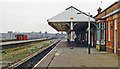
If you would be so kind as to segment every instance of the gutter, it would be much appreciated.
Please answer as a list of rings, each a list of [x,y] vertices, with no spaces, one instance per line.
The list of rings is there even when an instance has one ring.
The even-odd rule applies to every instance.
[[[100,18],[104,18],[103,19],[113,15],[117,13],[120,13],[120,8],[117,9],[110,13]],[[105,12],[105,14],[106,14],[106,13]]]

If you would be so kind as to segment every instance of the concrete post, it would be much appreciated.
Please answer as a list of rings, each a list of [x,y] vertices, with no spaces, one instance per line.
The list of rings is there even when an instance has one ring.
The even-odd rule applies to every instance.
[[[70,27],[71,31],[71,50],[73,47],[73,31],[72,33],[73,29],[73,22],[71,22],[71,29]]]
[[[71,41],[73,41],[73,31],[72,33],[73,27],[73,23],[71,21]]]
[[[88,54],[90,54],[90,12],[88,13],[89,17],[88,26],[88,39],[89,37],[88,42]]]

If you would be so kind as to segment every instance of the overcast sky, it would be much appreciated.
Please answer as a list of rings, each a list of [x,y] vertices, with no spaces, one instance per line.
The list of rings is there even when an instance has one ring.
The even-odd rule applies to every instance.
[[[109,6],[110,5],[117,1],[117,0],[4,0],[0,0],[0,25],[1,27],[0,32],[5,32],[9,31],[18,32],[29,32],[33,31],[36,32],[40,31],[44,32],[46,31],[52,33],[56,33],[57,31],[50,26],[48,25],[47,20],[48,19],[60,13],[66,9],[67,8],[71,6],[73,6],[80,10],[84,12],[90,12],[94,17],[97,13],[97,11],[98,7],[102,7],[103,10]],[[101,2],[101,1],[102,1],[102,5]]]

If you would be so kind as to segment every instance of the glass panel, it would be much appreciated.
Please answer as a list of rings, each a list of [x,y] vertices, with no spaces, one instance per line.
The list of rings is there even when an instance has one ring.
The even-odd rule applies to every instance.
[[[117,19],[114,20],[114,26],[115,24],[114,28],[115,26],[115,30],[117,30]]]
[[[98,22],[97,27],[99,30],[99,24]]]
[[[99,38],[100,36],[99,35],[100,33],[98,29],[97,31],[97,40],[101,40]]]
[[[101,39],[104,40],[104,30],[101,30]]]
[[[116,53],[117,43],[117,19],[115,19],[114,22],[114,53]]]
[[[101,29],[104,29],[105,27],[104,23],[101,23]]]

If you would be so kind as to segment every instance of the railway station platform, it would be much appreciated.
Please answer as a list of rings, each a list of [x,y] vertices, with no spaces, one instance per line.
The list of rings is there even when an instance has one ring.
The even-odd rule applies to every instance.
[[[37,69],[38,68],[39,69],[40,67],[44,67],[48,69],[53,67],[81,67],[81,68],[85,68],[85,69],[88,68],[89,69],[89,67],[98,67],[98,69],[99,69],[99,67],[103,67],[103,69],[104,69],[104,67],[111,67],[109,69],[117,69],[118,66],[118,56],[115,54],[113,53],[104,52],[103,50],[102,52],[98,51],[94,48],[93,47],[91,48],[91,54],[88,54],[88,49],[87,46],[84,46],[84,45],[82,46],[82,44],[79,44],[80,46],[76,46],[76,44],[73,45],[73,49],[70,49],[70,45],[67,42],[66,40],[62,40],[62,41],[60,41],[60,43],[58,43],[58,45],[51,51],[44,58],[36,64],[33,69]],[[94,69],[94,68],[91,68],[91,69]],[[102,69],[102,68],[100,68],[100,69]],[[79,68],[78,68],[79,69]],[[95,68],[96,69],[96,68]],[[106,68],[105,69],[106,69]]]
[[[46,39],[35,39],[31,40],[27,40],[21,41],[16,41],[4,42],[0,42],[0,46],[6,45],[17,44],[22,43],[33,42],[37,41],[48,40]]]

